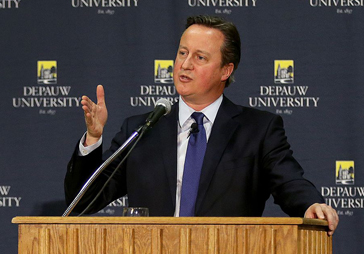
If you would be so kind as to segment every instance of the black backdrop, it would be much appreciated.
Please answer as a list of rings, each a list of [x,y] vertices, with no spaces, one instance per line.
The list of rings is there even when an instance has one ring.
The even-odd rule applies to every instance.
[[[179,0],[113,0],[0,0],[0,99],[1,103],[0,214],[0,253],[17,253],[17,226],[10,223],[14,216],[61,215],[65,209],[63,189],[63,180],[67,163],[78,140],[85,130],[82,110],[79,106],[80,98],[84,93],[94,98],[97,84],[104,84],[109,115],[104,138],[106,145],[127,116],[151,110],[159,97],[167,97],[173,100],[178,96],[169,80],[156,78],[158,66],[168,74],[171,69],[186,17],[191,15],[206,14],[222,16],[236,24],[242,37],[242,61],[236,73],[236,82],[226,90],[226,95],[236,103],[274,112],[283,116],[288,136],[296,157],[305,169],[307,178],[314,182],[329,204],[339,211],[341,223],[334,237],[334,253],[361,253],[363,246],[364,193],[363,166],[363,117],[364,17],[363,0]],[[120,198],[98,214],[104,216],[119,216],[125,200]],[[264,216],[286,216],[269,199]]]

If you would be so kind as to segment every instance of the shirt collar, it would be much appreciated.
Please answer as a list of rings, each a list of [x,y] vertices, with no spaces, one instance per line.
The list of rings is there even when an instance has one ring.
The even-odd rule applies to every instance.
[[[223,99],[223,95],[222,94],[219,98],[202,110],[198,112],[200,112],[204,113],[204,114],[209,121],[213,124],[217,114],[219,108],[221,104]],[[179,102],[179,121],[180,127],[182,127],[186,121],[190,118],[191,114],[196,111],[195,110],[188,106],[183,100],[180,95]]]

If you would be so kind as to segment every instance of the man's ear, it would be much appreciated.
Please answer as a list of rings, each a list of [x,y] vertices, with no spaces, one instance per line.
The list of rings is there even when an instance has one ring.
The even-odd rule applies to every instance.
[[[230,63],[226,65],[223,68],[223,74],[221,78],[221,81],[226,81],[231,75],[234,69],[234,64],[232,63]]]

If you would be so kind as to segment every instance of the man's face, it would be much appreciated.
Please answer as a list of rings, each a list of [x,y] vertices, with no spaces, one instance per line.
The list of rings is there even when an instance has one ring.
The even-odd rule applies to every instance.
[[[224,36],[219,30],[195,24],[186,29],[181,38],[179,47],[175,61],[173,76],[176,89],[186,103],[190,106],[196,109],[201,109],[207,106],[217,99],[223,92],[226,80],[231,73],[233,68],[233,64],[221,67],[222,56],[220,50],[224,40]]]

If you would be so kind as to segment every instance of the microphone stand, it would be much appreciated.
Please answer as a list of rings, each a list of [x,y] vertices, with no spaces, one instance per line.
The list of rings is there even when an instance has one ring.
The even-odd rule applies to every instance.
[[[90,186],[96,179],[106,167],[118,157],[135,139],[143,132],[148,129],[149,125],[147,124],[142,126],[141,126],[134,132],[131,135],[119,148],[117,151],[116,151],[102,164],[99,167],[92,175],[83,186],[77,195],[71,203],[63,214],[62,217],[66,217],[71,213],[74,208],[79,202],[83,196]]]

